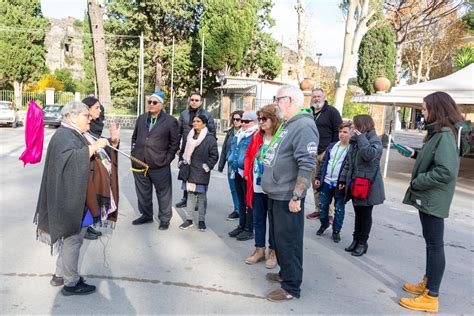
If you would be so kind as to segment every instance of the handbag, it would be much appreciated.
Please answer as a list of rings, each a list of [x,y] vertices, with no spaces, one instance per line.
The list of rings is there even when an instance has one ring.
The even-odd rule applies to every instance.
[[[370,192],[371,184],[374,182],[379,170],[379,166],[378,166],[372,180],[366,179],[368,178],[356,177],[354,180],[351,185],[351,193],[354,198],[363,200],[367,199]]]
[[[187,163],[183,161],[180,165],[179,168],[178,176],[178,180],[187,181],[188,181],[190,174],[190,164]]]

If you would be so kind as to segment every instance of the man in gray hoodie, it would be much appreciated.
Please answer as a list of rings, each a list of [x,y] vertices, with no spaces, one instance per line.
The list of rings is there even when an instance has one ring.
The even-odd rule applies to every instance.
[[[319,135],[310,109],[304,109],[304,96],[299,88],[292,86],[283,86],[277,91],[276,104],[278,113],[284,122],[276,133],[263,157],[262,189],[269,197],[268,203],[270,228],[273,232],[275,249],[280,269],[280,273],[267,273],[266,279],[272,282],[279,282],[282,287],[269,293],[266,298],[272,301],[284,301],[300,297],[300,288],[302,281],[302,271],[304,223],[304,200],[306,192],[310,185],[311,174],[315,164],[315,159],[318,151]]]

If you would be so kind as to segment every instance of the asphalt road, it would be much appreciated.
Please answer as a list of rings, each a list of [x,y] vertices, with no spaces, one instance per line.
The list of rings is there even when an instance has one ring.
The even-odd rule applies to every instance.
[[[425,265],[425,247],[416,210],[400,203],[408,184],[413,162],[392,152],[389,172],[385,184],[387,199],[384,205],[375,207],[373,225],[367,254],[359,258],[352,257],[342,249],[351,242],[354,215],[352,206],[347,204],[341,244],[334,244],[330,238],[330,229],[321,237],[314,235],[320,224],[316,221],[305,221],[304,258],[304,272],[301,299],[283,303],[273,303],[264,299],[265,295],[276,287],[265,280],[264,276],[268,271],[263,264],[247,265],[242,261],[253,251],[253,241],[238,242],[226,235],[237,223],[224,220],[232,208],[226,177],[213,170],[208,196],[207,231],[203,233],[196,229],[178,230],[183,213],[175,209],[170,229],[164,232],[158,230],[157,223],[140,226],[131,226],[131,221],[138,216],[137,203],[132,175],[126,158],[120,157],[120,211],[118,223],[114,232],[98,241],[85,241],[81,251],[80,270],[89,283],[99,286],[97,293],[87,296],[63,297],[59,288],[50,287],[49,280],[55,268],[55,257],[50,256],[49,247],[35,240],[35,227],[32,223],[44,164],[23,166],[18,159],[24,147],[24,129],[0,128],[0,299],[1,313],[33,313],[56,314],[74,313],[125,314],[163,313],[304,314],[413,314],[397,304],[399,297],[407,295],[400,289],[404,281],[421,281]],[[473,160],[462,162],[462,170],[450,215],[445,228],[445,247],[447,262],[440,298],[440,313],[467,314],[474,311],[473,290],[473,193]],[[131,130],[122,130],[122,150],[129,151]],[[178,181],[173,181],[173,199],[176,203],[182,197]],[[309,196],[306,202],[306,214],[313,209],[313,199]],[[47,144],[54,130],[45,129],[45,155]],[[173,179],[176,179],[177,169],[173,164]]]

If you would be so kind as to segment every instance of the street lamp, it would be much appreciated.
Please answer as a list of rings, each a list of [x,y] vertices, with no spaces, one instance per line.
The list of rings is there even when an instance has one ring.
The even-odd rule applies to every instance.
[[[223,97],[223,88],[225,75],[224,71],[220,70],[219,70],[217,74],[219,80],[221,85],[220,97],[219,116],[219,123],[220,130],[222,133],[222,115]]]

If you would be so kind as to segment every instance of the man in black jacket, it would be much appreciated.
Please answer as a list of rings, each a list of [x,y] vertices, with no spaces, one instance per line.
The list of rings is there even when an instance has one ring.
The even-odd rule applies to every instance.
[[[312,91],[311,104],[311,108],[313,112],[313,116],[319,133],[319,142],[317,159],[316,163],[316,167],[313,171],[312,178],[312,185],[315,204],[315,211],[306,216],[307,219],[315,219],[319,218],[319,193],[315,187],[315,178],[321,165],[325,152],[329,144],[333,142],[337,142],[339,139],[339,127],[342,123],[342,119],[338,110],[334,107],[328,104],[323,88],[317,88]],[[329,211],[329,217],[331,223],[334,216],[332,206]]]
[[[180,115],[178,122],[179,135],[179,139],[181,143],[181,151],[184,151],[184,148],[188,134],[192,128],[192,124],[194,117],[200,115],[204,115],[208,120],[207,128],[209,133],[216,137],[216,130],[213,115],[202,107],[202,98],[201,94],[194,92],[196,93],[192,93],[188,100],[189,108],[183,111]],[[182,200],[175,205],[175,206],[179,208],[183,208],[187,206],[187,191],[184,191]]]
[[[155,187],[159,208],[159,213],[158,217],[160,221],[159,229],[164,230],[168,229],[170,220],[172,216],[172,184],[170,164],[174,158],[179,146],[178,122],[174,117],[163,111],[164,94],[160,90],[151,95],[148,101],[148,112],[140,115],[137,119],[132,137],[131,152],[133,156],[149,165],[149,170],[145,176],[144,173],[134,172],[135,183],[138,200],[139,211],[142,215],[132,222],[136,225],[153,222],[152,188]],[[132,166],[138,170],[142,167],[132,162]]]

